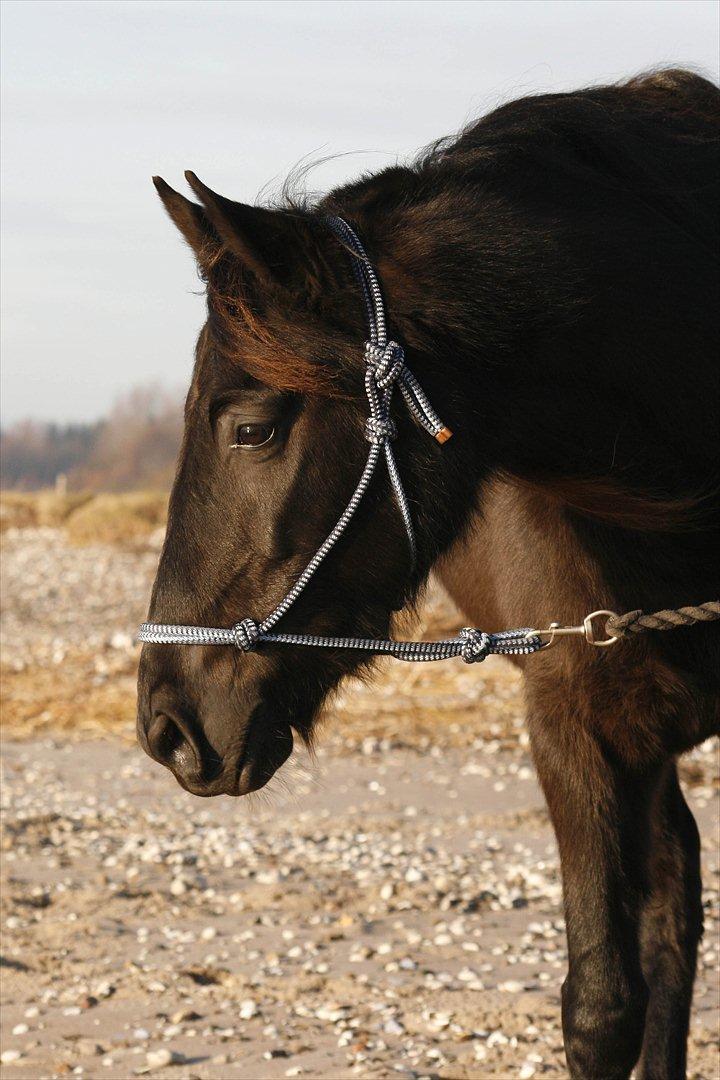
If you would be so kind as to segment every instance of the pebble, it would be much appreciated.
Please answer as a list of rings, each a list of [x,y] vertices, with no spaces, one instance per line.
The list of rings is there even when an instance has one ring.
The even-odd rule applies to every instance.
[[[201,1019],[201,1015],[191,1008],[184,1008],[174,1012],[170,1017],[172,1024],[178,1025],[189,1021],[193,1021]]]
[[[147,1068],[151,1070],[163,1068],[173,1064],[182,1064],[185,1060],[184,1055],[178,1053],[168,1048],[161,1048],[147,1052],[146,1057]]]
[[[104,1054],[105,1050],[102,1045],[91,1039],[81,1039],[75,1044],[79,1054],[82,1056],[100,1056]]]

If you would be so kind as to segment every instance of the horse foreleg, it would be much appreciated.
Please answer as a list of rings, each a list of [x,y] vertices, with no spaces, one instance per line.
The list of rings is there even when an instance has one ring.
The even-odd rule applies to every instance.
[[[644,1040],[638,1076],[645,1080],[679,1080],[686,1075],[686,1048],[698,943],[702,933],[702,891],[700,871],[700,843],[696,823],[679,786],[675,763],[668,766],[656,794],[651,821],[651,840],[647,868],[648,894],[641,913],[640,933],[642,966],[649,993]]]
[[[538,693],[529,685],[529,724],[534,758],[558,840],[562,870],[569,968],[562,990],[562,1017],[567,1061],[571,1077],[586,1080],[627,1080],[641,1053],[648,992],[641,968],[639,929],[642,894],[642,875],[647,843],[647,809],[656,779],[628,775],[606,752],[598,739],[567,704],[575,695],[560,690]]]

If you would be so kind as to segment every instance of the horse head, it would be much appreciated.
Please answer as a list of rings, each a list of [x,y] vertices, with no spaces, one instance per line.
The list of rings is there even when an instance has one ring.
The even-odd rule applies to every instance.
[[[363,344],[367,332],[361,296],[346,252],[319,211],[258,209],[219,197],[190,173],[186,175],[201,204],[186,199],[158,178],[155,184],[167,210],[192,249],[207,287],[208,318],[199,336],[193,376],[185,407],[185,433],[170,504],[167,534],[152,595],[151,621],[230,627],[248,618],[257,623],[284,598],[334,525],[356,487],[368,454]],[[368,663],[366,655],[335,650],[265,647],[249,652],[227,647],[144,645],[140,664],[138,734],[149,755],[168,766],[183,786],[197,795],[244,794],[262,787],[291,754],[294,734],[309,742],[322,703],[343,677]],[[387,637],[393,616],[415,596],[458,512],[451,507],[446,453],[398,409],[397,457],[412,514],[418,516],[417,553],[411,561],[404,525],[385,474],[375,475],[348,531],[280,623],[284,632]],[[441,378],[429,376],[439,394]],[[413,358],[425,367],[421,350]]]

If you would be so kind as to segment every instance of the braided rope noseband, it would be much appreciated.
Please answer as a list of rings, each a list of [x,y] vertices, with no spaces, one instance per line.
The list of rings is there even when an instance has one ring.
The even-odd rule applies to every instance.
[[[441,660],[459,656],[467,663],[481,662],[489,654],[512,655],[532,654],[549,646],[560,631],[556,627],[548,641],[542,638],[550,632],[522,628],[491,634],[472,628],[463,628],[455,637],[436,641],[405,641],[273,632],[274,625],[286,614],[345,531],[369,487],[381,456],[384,457],[393,493],[407,533],[412,566],[416,559],[416,541],[411,515],[391,444],[397,433],[390,411],[395,386],[418,423],[442,445],[453,433],[440,420],[414,376],[405,364],[403,347],[388,338],[383,298],[377,276],[358,236],[342,218],[327,217],[328,226],[351,254],[354,274],[362,290],[370,334],[365,346],[365,389],[369,407],[364,433],[370,447],[366,463],[357,485],[340,518],[286,595],[269,615],[259,623],[248,617],[229,628],[143,623],[138,632],[139,642],[180,645],[234,645],[246,653],[265,643],[359,650],[413,662]],[[602,645],[645,629],[669,628],[668,619],[677,613],[663,612],[651,617],[636,611],[622,617],[610,614],[613,637],[607,641],[586,640]],[[720,617],[720,604],[706,604],[697,619],[688,616],[699,609],[679,609],[688,614],[671,624],[681,625]],[[665,616],[661,625],[648,622]]]

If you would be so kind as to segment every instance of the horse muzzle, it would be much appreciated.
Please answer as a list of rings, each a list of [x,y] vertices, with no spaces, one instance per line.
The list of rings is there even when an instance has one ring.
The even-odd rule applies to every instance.
[[[138,740],[145,751],[152,759],[167,767],[186,791],[200,797],[219,795],[242,796],[262,788],[289,757],[293,748],[293,735],[289,723],[273,721],[261,705],[254,709],[239,739],[236,735],[239,725],[235,717],[228,726],[235,734],[228,740],[206,735],[205,726],[178,704],[171,692],[162,690],[152,694],[147,707],[139,711],[137,723]],[[220,742],[228,742],[224,749]]]

